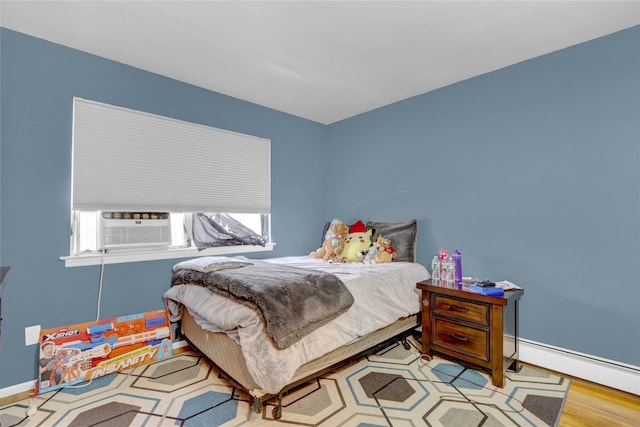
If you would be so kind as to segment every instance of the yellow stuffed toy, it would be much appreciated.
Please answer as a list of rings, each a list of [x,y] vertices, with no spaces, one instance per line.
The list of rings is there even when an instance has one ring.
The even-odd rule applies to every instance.
[[[310,253],[310,257],[317,259],[321,259],[326,262],[330,262],[341,255],[345,246],[345,238],[349,232],[349,227],[340,220],[333,220],[331,224],[325,240],[319,249]]]
[[[367,230],[365,224],[360,220],[351,226],[349,234],[346,238],[344,244],[344,248],[340,256],[336,257],[335,261],[348,262],[361,262],[371,246],[371,240],[372,230]]]

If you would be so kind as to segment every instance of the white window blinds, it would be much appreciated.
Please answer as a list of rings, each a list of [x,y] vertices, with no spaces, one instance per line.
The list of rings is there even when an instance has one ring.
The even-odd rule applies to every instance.
[[[78,98],[74,98],[72,180],[72,209],[85,211],[110,210],[139,210],[185,212],[270,213],[270,140]]]

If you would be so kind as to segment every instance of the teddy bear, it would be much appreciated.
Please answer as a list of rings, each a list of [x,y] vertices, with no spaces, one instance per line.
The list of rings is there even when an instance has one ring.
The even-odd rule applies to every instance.
[[[310,253],[310,257],[317,259],[321,259],[326,262],[329,262],[340,256],[345,246],[345,238],[349,232],[349,227],[340,220],[334,220],[331,224],[326,236],[321,247],[317,250]]]
[[[376,263],[383,263],[390,262],[397,258],[397,254],[395,250],[391,245],[391,240],[380,235],[379,235],[376,241],[376,245],[378,248],[378,252],[374,259]]]

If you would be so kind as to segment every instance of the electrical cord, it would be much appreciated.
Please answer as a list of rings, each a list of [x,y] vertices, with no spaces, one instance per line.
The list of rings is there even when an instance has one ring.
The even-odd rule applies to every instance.
[[[105,265],[104,260],[104,256],[106,253],[106,249],[101,250],[101,259],[99,281],[99,286],[98,290],[96,322],[100,320],[101,300],[103,286],[104,268]],[[83,388],[88,386],[92,384],[93,379],[89,379],[91,380],[78,384],[74,385],[66,385],[61,388]]]
[[[106,253],[106,249],[101,250],[101,264],[99,280],[98,298],[97,301],[97,310],[96,321],[100,321],[100,316],[101,300],[103,284],[104,268],[104,256]]]
[[[434,381],[430,379],[420,379],[413,377],[409,377],[399,376],[392,379],[389,383],[381,385],[379,389],[373,392],[372,395],[377,404],[384,413],[384,407],[379,401],[377,395],[389,386],[396,381],[400,380],[420,382],[448,384],[457,392],[448,397],[448,401],[457,401],[471,404],[477,407],[482,406],[486,406],[492,408],[496,408],[495,403],[482,402],[474,399],[466,395],[466,393],[453,383],[457,380],[466,382],[482,389],[491,389],[494,393],[503,395],[518,403],[521,408],[512,410],[501,408],[498,409],[504,413],[522,413],[525,409],[524,403],[520,400],[506,393],[496,389],[487,387],[483,384],[477,383],[466,378],[459,377],[465,370],[470,369],[475,370],[474,368],[467,366],[459,361],[457,363],[465,369],[456,375],[443,371],[431,366],[423,361],[422,356],[422,351],[417,346],[414,340],[406,339],[410,346],[409,351],[418,356],[415,361],[420,368],[426,368],[433,372],[437,372],[447,377],[451,378],[450,380]],[[369,356],[366,356],[367,360],[369,360]]]
[[[96,316],[96,321],[100,320],[101,301],[103,285],[104,269],[105,264],[104,261],[104,257],[106,253],[106,248],[101,250],[101,254],[99,284],[97,301]],[[26,410],[26,416],[29,417],[33,415],[38,411],[38,407],[35,403],[35,398],[38,393],[38,384],[36,381],[36,389],[33,395],[29,400],[29,404]],[[92,384],[92,379],[86,382],[80,384],[63,386],[62,388],[81,388],[86,387]]]
[[[456,362],[465,369],[457,375],[445,372],[434,367],[429,366],[429,362],[425,363],[421,356],[417,362],[420,367],[427,368],[433,372],[437,372],[452,379],[448,381],[441,381],[441,383],[450,385],[458,392],[462,399],[459,401],[469,403],[475,405],[479,405],[491,407],[495,407],[495,405],[491,403],[480,402],[469,397],[457,386],[453,382],[457,380],[466,382],[482,389],[491,389],[494,393],[502,395],[511,399],[519,404],[520,408],[511,410],[505,409],[499,409],[505,413],[522,413],[525,409],[524,403],[520,400],[510,395],[495,388],[490,388],[482,384],[477,383],[466,378],[461,378],[460,375],[467,369],[475,370],[474,368],[468,366],[460,361]],[[412,340],[411,342],[412,352],[422,356],[422,351],[416,347]],[[415,378],[405,378],[408,380],[416,380]],[[428,382],[434,382],[430,380],[425,380]],[[417,380],[419,382],[424,380]]]

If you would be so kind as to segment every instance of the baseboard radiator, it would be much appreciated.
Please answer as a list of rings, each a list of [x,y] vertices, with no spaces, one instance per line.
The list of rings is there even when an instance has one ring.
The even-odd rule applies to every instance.
[[[523,362],[589,381],[634,394],[640,396],[640,367],[589,355],[525,339],[519,339],[519,358]]]

